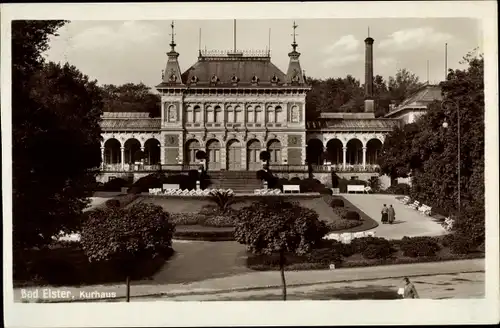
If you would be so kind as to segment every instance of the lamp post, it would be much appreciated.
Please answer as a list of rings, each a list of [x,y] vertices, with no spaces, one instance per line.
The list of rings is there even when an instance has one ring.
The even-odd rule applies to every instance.
[[[456,110],[457,114],[457,142],[458,140],[457,147],[457,167],[458,183],[457,188],[458,186],[458,213],[460,217],[461,203],[461,195],[460,197],[461,190],[460,157],[461,153],[460,148],[461,148],[460,127],[460,113],[458,104],[456,102],[449,100],[444,100],[441,104],[442,109],[448,111],[452,109]],[[445,119],[442,125],[445,130],[449,126]]]

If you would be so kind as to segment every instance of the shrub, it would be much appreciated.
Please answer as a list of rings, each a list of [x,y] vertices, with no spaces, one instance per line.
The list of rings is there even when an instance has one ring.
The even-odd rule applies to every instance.
[[[268,162],[270,159],[270,155],[269,151],[261,151],[259,155],[259,159],[264,162]]]
[[[198,160],[203,160],[207,158],[207,156],[206,152],[202,150],[198,150],[195,155],[195,158]]]
[[[117,199],[110,199],[106,201],[105,204],[108,208],[116,208],[120,207],[120,201]]]
[[[176,225],[202,225],[206,219],[207,218],[203,215],[198,214],[200,213],[171,213],[170,216],[170,221]]]
[[[322,249],[326,248],[331,249],[338,253],[339,253],[344,257],[348,257],[354,254],[353,251],[351,244],[345,244],[340,242],[336,240],[322,240],[322,242],[318,245],[318,249]]]
[[[453,236],[450,243],[450,249],[452,253],[457,254],[467,254],[472,252],[477,249],[474,246],[473,241],[467,236],[466,236],[459,234],[453,234]]]
[[[218,208],[218,210],[222,213],[226,212],[234,201],[234,196],[232,192],[232,191],[225,190],[223,191],[217,190],[215,191],[211,191],[209,196],[210,200],[216,204]]]
[[[205,206],[204,204],[198,213],[199,214],[205,216],[212,216],[217,214],[218,213],[218,209],[217,205],[213,204],[206,204]]]
[[[130,184],[125,180],[121,178],[116,178],[107,182],[102,186],[102,190],[105,191],[121,191],[121,188],[126,187]]]
[[[186,230],[181,231],[177,231],[173,234],[175,239],[188,240],[193,240],[214,241],[234,241],[234,230],[198,230],[194,231]]]
[[[340,219],[344,218],[346,213],[348,210],[347,208],[343,207],[335,207],[334,206],[333,211]]]
[[[437,251],[439,251],[440,247],[434,238],[430,237],[403,237],[400,244],[400,249],[403,253],[404,256],[413,257],[435,256]]]
[[[404,183],[398,183],[398,184],[390,186],[390,187],[386,189],[386,192],[391,194],[404,195],[410,195],[410,192],[411,188],[408,184]]]
[[[127,301],[129,301],[130,289],[130,277],[135,267],[139,266],[141,262],[163,256],[172,252],[172,237],[175,227],[169,220],[168,214],[160,206],[144,203],[139,203],[128,209],[112,209],[90,211],[88,219],[83,223],[80,243],[85,254],[91,262],[115,262],[127,276]]]
[[[339,248],[327,248],[315,249],[308,254],[307,257],[308,261],[313,263],[332,264],[332,263],[337,265],[342,262],[342,250],[339,246]]]
[[[372,244],[368,245],[364,251],[362,253],[363,257],[367,259],[385,259],[392,256],[392,255],[395,251],[391,244],[388,242],[386,243],[376,244]]]
[[[390,243],[387,239],[380,237],[373,237],[370,236],[366,237],[354,238],[351,242],[351,246],[353,247],[353,251],[356,253],[361,253],[370,245],[390,245]]]
[[[327,224],[328,229],[330,232],[350,229],[358,226],[362,224],[362,221],[347,220],[343,219],[339,219]]]
[[[339,207],[344,207],[344,201],[342,199],[338,198],[334,198],[330,201],[330,205],[332,208]]]
[[[163,183],[167,180],[166,176],[164,174],[158,173],[155,173],[148,175],[137,180],[131,187],[128,192],[130,193],[134,193],[138,194],[142,192],[148,192],[149,189],[154,188],[161,188]]]
[[[346,212],[343,218],[347,220],[357,221],[361,220],[359,213],[355,211],[350,210]]]
[[[248,250],[255,253],[274,254],[279,254],[280,258],[280,267],[283,290],[283,299],[286,300],[285,263],[284,253],[292,253],[298,255],[304,255],[308,253],[318,245],[327,232],[327,227],[323,221],[318,220],[318,214],[314,211],[308,208],[301,207],[297,202],[289,202],[281,200],[275,200],[271,201],[266,201],[256,202],[240,211],[239,219],[235,231],[235,237],[238,242],[247,245]]]

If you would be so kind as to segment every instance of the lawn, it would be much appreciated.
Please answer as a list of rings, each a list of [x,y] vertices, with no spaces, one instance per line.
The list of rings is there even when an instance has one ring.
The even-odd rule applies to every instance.
[[[173,213],[196,213],[200,211],[204,205],[214,204],[207,198],[169,197],[160,196],[162,197],[143,197],[141,201],[155,204],[161,206],[165,211]],[[315,210],[318,214],[320,219],[328,222],[332,222],[337,219],[337,218],[327,203],[325,203],[321,196],[315,197],[310,197],[310,196],[302,198],[300,197],[294,196],[286,199],[293,201],[297,201],[303,206]],[[255,200],[251,199],[242,199],[236,198],[236,202],[231,205],[235,210],[249,205]]]

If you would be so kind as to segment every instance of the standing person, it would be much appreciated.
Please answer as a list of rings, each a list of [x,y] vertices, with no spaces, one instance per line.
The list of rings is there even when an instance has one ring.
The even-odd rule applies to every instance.
[[[395,220],[395,211],[392,205],[393,204],[391,204],[388,209],[388,220],[389,224],[393,224],[393,223]]]
[[[403,293],[403,297],[404,299],[415,298],[419,298],[419,296],[413,283],[410,282],[409,278],[405,277],[403,280],[405,284]]]
[[[382,216],[381,220],[383,224],[387,223],[388,219],[388,207],[387,209],[386,204],[383,204],[383,207],[381,212]]]

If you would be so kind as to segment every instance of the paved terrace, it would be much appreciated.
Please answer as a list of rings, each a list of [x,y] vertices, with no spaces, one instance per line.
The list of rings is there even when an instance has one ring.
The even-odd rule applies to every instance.
[[[397,200],[395,195],[375,194],[342,194],[346,199],[366,214],[379,223],[378,227],[374,229],[377,237],[383,237],[389,239],[400,239],[405,236],[411,237],[418,236],[437,236],[446,234],[446,230],[439,224],[430,217],[421,214],[416,210],[411,209],[402,204]],[[396,219],[393,225],[385,224],[381,224],[381,209],[384,204],[388,205],[393,205],[396,213]]]

